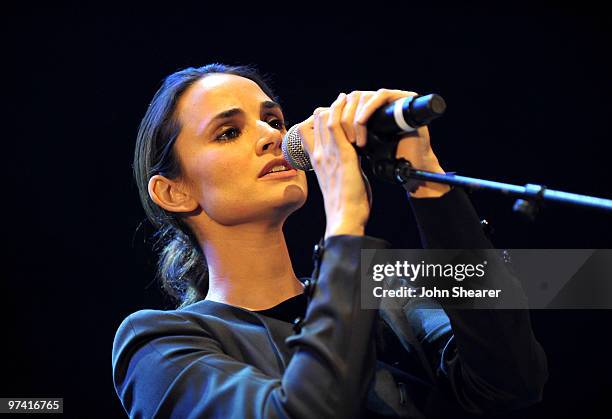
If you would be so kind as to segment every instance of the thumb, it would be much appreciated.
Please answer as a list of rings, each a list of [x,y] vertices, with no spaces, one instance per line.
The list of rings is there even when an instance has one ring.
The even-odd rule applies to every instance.
[[[309,155],[311,155],[314,149],[314,121],[315,115],[311,115],[308,119],[298,124],[298,133],[302,139],[302,143],[304,148]]]

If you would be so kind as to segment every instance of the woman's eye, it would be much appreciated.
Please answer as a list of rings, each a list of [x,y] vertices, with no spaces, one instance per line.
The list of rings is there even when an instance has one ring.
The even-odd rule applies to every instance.
[[[285,124],[283,120],[279,119],[273,119],[268,121],[268,124],[274,128],[278,130],[281,130],[285,128]]]
[[[225,130],[217,137],[216,136],[216,141],[225,142],[230,141],[237,138],[240,134],[240,130],[232,127]]]

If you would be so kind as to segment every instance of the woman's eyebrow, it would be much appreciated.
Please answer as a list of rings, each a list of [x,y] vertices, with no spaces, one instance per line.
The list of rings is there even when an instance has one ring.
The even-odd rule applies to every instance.
[[[213,117],[210,122],[212,123],[213,122],[219,119],[227,119],[239,114],[244,114],[243,110],[239,108],[234,108],[221,112]]]
[[[265,110],[277,109],[281,111],[282,113],[282,109],[281,106],[277,103],[273,101],[265,101],[261,103],[261,109],[262,111]]]
[[[232,108],[221,112],[216,115],[208,121],[205,120],[200,123],[196,130],[196,135],[202,135],[209,127],[213,127],[217,121],[222,121],[230,118],[237,115],[244,115],[245,112],[239,108]]]
[[[231,118],[237,115],[243,115],[246,113],[240,108],[233,108],[226,110],[219,113],[212,118],[203,126],[201,125],[197,131],[197,135],[201,135],[204,130],[208,127],[212,126],[215,122],[219,120],[223,120]],[[277,103],[273,101],[262,101],[260,107],[262,111],[267,110],[277,109],[282,112],[281,106]]]
[[[219,113],[212,118],[209,123],[210,124],[217,120],[222,119],[228,119],[234,116],[246,113],[242,109],[238,108],[232,108],[227,110],[226,110]],[[273,101],[263,101],[260,106],[262,110],[266,110],[277,109],[282,111],[281,106],[277,103]]]

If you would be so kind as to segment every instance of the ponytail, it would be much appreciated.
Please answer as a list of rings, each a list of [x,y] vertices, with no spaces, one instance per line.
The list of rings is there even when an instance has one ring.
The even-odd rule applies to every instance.
[[[185,233],[179,228],[169,224],[159,229],[156,234],[157,240],[156,249],[158,253],[158,275],[164,291],[175,300],[181,303],[178,307],[183,307],[205,298],[208,288],[208,271],[205,257],[197,241],[193,238],[188,229]]]

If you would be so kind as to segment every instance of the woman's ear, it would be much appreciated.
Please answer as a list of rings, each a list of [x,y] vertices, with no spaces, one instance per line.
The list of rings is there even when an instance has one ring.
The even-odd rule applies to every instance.
[[[199,203],[189,193],[185,192],[185,186],[179,182],[167,178],[161,175],[155,175],[149,180],[148,187],[148,192],[150,197],[157,205],[170,212],[191,212],[197,209]]]

